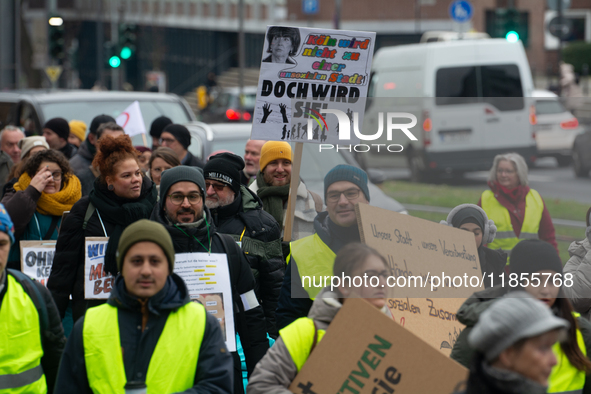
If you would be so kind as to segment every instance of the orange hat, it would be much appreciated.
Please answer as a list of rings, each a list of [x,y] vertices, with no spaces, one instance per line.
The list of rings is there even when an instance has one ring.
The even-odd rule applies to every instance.
[[[260,155],[260,159],[259,163],[261,171],[265,170],[264,169],[271,161],[279,159],[284,159],[292,161],[292,152],[290,144],[286,142],[278,141],[268,141],[262,146]]]

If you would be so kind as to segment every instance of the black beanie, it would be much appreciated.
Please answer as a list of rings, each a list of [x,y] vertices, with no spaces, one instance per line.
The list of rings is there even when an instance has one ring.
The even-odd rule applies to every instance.
[[[161,116],[155,119],[154,119],[151,125],[150,130],[150,136],[157,138],[160,138],[163,130],[165,127],[173,123],[172,120],[167,117],[163,116]]]
[[[93,118],[93,119],[90,126],[89,131],[90,134],[96,134],[98,130],[99,127],[103,124],[111,122],[116,123],[116,120],[112,117],[108,115],[104,114],[102,114]]]
[[[539,240],[531,240],[524,240],[518,243],[512,250],[510,256],[510,273],[515,273],[519,275],[526,273],[531,274],[543,270],[551,270],[562,274],[563,267],[562,262],[555,248],[549,243]]]
[[[211,157],[204,167],[204,178],[219,181],[228,184],[236,195],[239,192],[241,183],[240,182],[240,171],[242,171],[245,165],[244,161],[241,157],[231,153],[221,153]]]
[[[46,122],[43,128],[46,128],[54,132],[61,138],[67,140],[69,136],[70,132],[70,128],[68,122],[63,118],[52,118]]]
[[[187,150],[191,143],[191,136],[188,130],[185,126],[178,124],[171,124],[167,126],[161,131],[167,132],[173,135],[180,144]]]

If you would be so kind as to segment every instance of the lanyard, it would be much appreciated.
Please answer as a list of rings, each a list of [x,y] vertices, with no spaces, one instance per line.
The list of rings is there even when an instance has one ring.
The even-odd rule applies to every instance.
[[[104,233],[105,238],[106,237],[108,237],[104,224],[101,217],[100,213],[97,208],[97,210],[96,211],[100,222]]]
[[[188,237],[193,237],[210,255],[211,253],[211,244],[212,240],[209,233],[209,226],[207,222],[206,223],[207,233],[207,237],[209,241],[209,249],[198,240],[194,235],[190,235],[188,234],[183,230],[175,224],[174,226],[184,234]]]
[[[41,241],[42,240],[43,240],[41,232],[40,227],[36,213],[35,211],[34,216],[38,230],[39,236]]]

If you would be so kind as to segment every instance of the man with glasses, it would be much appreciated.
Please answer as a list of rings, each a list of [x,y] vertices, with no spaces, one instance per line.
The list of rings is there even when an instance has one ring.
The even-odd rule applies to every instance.
[[[324,182],[325,199],[327,211],[319,213],[314,220],[315,234],[290,243],[290,257],[279,299],[277,314],[277,328],[281,329],[301,317],[306,317],[312,305],[314,299],[322,288],[310,287],[307,279],[305,288],[301,277],[307,276],[311,278],[316,277],[317,284],[319,277],[332,276],[335,256],[343,246],[353,242],[360,242],[360,238],[355,211],[355,204],[360,203],[368,204],[370,200],[367,175],[362,169],[348,165],[338,165],[329,171],[325,177]]]
[[[248,262],[238,245],[231,237],[218,233],[209,210],[204,204],[205,182],[201,169],[185,166],[178,166],[162,172],[160,187],[160,198],[158,206],[154,211],[151,219],[164,225],[171,236],[176,253],[222,253],[227,255],[234,305],[234,317],[235,331],[239,334],[245,355],[248,373],[252,373],[255,366],[269,347],[267,339],[264,314],[254,291],[255,281]],[[234,362],[234,393],[243,392],[240,360],[236,352],[233,352]]]
[[[275,312],[284,274],[284,263],[281,246],[280,229],[278,224],[269,213],[265,212],[260,198],[246,187],[240,184],[240,175],[245,165],[241,157],[230,153],[221,153],[210,158],[204,168],[206,191],[206,199],[205,204],[210,210],[214,224],[219,232],[231,235],[243,250],[252,270],[257,283],[255,289],[256,293],[265,313],[267,332],[275,339],[278,335],[275,322]]]
[[[200,159],[191,154],[192,153],[187,150],[191,143],[191,134],[185,126],[178,124],[170,124],[164,128],[160,137],[160,146],[171,148],[176,154],[182,165],[203,168],[204,164]]]

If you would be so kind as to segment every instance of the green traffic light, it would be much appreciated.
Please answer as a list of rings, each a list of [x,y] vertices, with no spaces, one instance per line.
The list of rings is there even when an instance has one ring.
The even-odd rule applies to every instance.
[[[519,41],[519,34],[515,31],[509,31],[506,35],[505,37],[508,42],[514,43]]]
[[[112,56],[109,60],[109,64],[112,68],[116,68],[120,66],[121,62],[120,58],[117,56]]]
[[[132,49],[126,46],[122,48],[120,52],[120,57],[125,60],[129,59],[130,58],[132,54]]]

